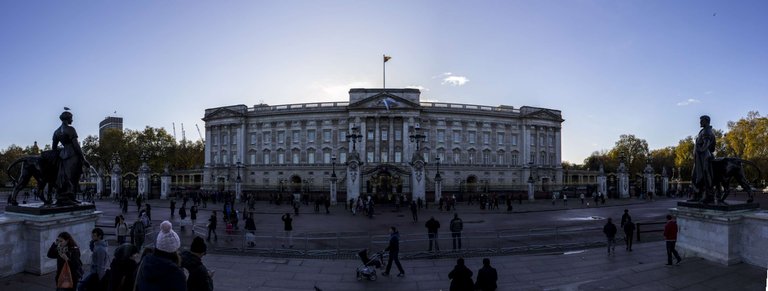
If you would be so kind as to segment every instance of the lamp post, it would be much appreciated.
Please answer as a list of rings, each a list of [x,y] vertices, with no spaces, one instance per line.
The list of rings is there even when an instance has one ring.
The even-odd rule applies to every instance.
[[[355,126],[354,125],[351,129],[351,133],[346,135],[346,138],[352,141],[353,145],[352,151],[355,152],[356,152],[356,144],[362,137],[362,136],[359,132],[359,127]]]
[[[420,132],[420,128],[419,124],[416,124],[414,128],[414,133],[410,135],[409,136],[411,142],[415,142],[416,144],[416,152],[419,153],[420,151],[420,143],[424,138],[425,140],[426,136]]]
[[[236,164],[237,170],[237,175],[235,180],[236,186],[236,199],[241,200],[242,200],[242,181],[241,174],[242,162],[238,160]]]
[[[336,205],[337,199],[337,179],[338,181],[335,171],[335,165],[336,157],[334,154],[331,159],[332,161],[332,172],[330,180],[330,198],[329,198],[332,205]]]
[[[441,178],[439,166],[440,166],[440,157],[438,156],[434,159],[436,160],[437,172],[435,175],[435,201],[439,201],[441,199],[442,195],[442,178]]]

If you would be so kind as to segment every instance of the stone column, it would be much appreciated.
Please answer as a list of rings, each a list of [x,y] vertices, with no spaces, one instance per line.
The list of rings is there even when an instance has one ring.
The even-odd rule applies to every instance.
[[[620,157],[620,164],[618,168],[619,190],[619,198],[629,198],[629,184],[627,170],[625,163],[623,152]]]
[[[412,172],[411,179],[412,197],[416,200],[420,198],[426,201],[425,192],[425,186],[426,178],[424,169],[425,163],[422,156],[420,159],[416,160],[411,163]],[[414,160],[417,156],[421,156],[418,153],[414,154]]]
[[[122,171],[119,163],[120,161],[119,157],[115,153],[112,160],[113,164],[111,178],[111,197],[119,197],[123,195],[121,195],[122,177]]]
[[[330,181],[330,198],[332,206],[337,204],[337,180],[338,180],[334,173],[331,178]]]
[[[360,195],[360,187],[361,183],[360,172],[360,167],[359,154],[356,152],[350,152],[348,159],[347,166],[347,199],[357,199]]]
[[[535,195],[534,183],[535,181],[531,178],[527,180],[528,188],[528,200],[530,201],[534,201],[535,199]]]
[[[603,193],[607,195],[607,179],[604,172],[603,164],[600,164],[599,170],[599,174],[597,178],[598,186],[598,191],[599,193]]]
[[[150,185],[150,169],[147,163],[148,157],[145,152],[141,157],[142,163],[139,169],[138,180],[138,193],[142,198],[147,199],[148,197]]]
[[[662,177],[661,190],[661,194],[666,197],[669,189],[669,180],[666,169],[664,166],[662,169]]]
[[[169,172],[169,171],[167,164],[161,176],[161,194],[160,198],[166,200],[164,199],[168,199],[168,197],[171,193],[171,176]]]
[[[654,171],[651,165],[650,164],[650,157],[647,161],[647,162],[646,166],[644,170],[644,174],[646,185],[646,190],[644,194],[651,195],[655,195],[655,190]],[[654,197],[648,197],[652,199]]]

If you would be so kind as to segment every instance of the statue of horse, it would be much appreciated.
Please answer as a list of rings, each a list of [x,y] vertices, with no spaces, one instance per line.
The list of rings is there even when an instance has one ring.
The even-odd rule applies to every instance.
[[[38,156],[28,156],[22,157],[16,160],[8,167],[7,172],[14,185],[12,194],[8,198],[8,205],[18,206],[17,196],[20,191],[27,186],[31,178],[35,178],[37,182],[37,197],[47,205],[51,204],[53,200],[51,196],[53,192],[58,172],[58,168],[56,164],[57,153],[52,150],[44,151]],[[18,179],[11,175],[11,169],[18,164],[21,164]],[[48,199],[43,195],[46,185],[48,188]]]
[[[754,199],[753,189],[749,184],[745,176],[744,171],[743,164],[748,164],[755,168],[758,172],[759,176],[762,176],[760,170],[755,163],[750,161],[732,157],[728,157],[724,158],[717,158],[712,161],[713,177],[713,183],[718,195],[718,203],[725,204],[725,199],[730,195],[730,184],[733,179],[747,192],[748,196],[747,203],[752,203]]]

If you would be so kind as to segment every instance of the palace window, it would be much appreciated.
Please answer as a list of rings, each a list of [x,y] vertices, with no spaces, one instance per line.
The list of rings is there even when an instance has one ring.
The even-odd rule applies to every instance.
[[[510,142],[512,146],[517,146],[518,142],[518,136],[516,134],[512,134],[514,135],[511,135],[511,142]]]
[[[299,164],[300,162],[300,154],[298,150],[294,150],[292,153],[292,163],[295,164]]]
[[[456,143],[460,143],[461,141],[461,132],[457,130],[453,131],[453,142]]]
[[[341,142],[345,142],[347,141],[346,134],[347,136],[347,131],[339,131],[339,141]]]
[[[395,131],[395,140],[398,141],[402,140],[402,131],[398,129],[396,130]]]
[[[329,150],[325,150],[323,153],[323,159],[325,164],[331,164],[331,151]]]
[[[271,132],[269,131],[264,131],[262,134],[262,139],[264,144],[270,144],[272,139],[271,138]]]
[[[250,136],[250,143],[251,145],[255,145],[257,142],[257,135],[256,133],[252,133]]]
[[[518,165],[518,155],[516,153],[512,153],[510,157],[510,164],[514,166]]]
[[[497,144],[500,145],[504,145],[504,137],[505,137],[503,132],[498,132],[497,135]]]
[[[292,143],[297,144],[299,143],[300,139],[300,132],[301,131],[296,130],[292,131]]]
[[[280,151],[278,153],[278,164],[285,164],[285,156],[284,152]]]
[[[329,143],[331,142],[332,132],[330,129],[327,129],[323,130],[323,140],[325,143]]]
[[[454,150],[453,153],[453,163],[455,164],[459,164],[461,161],[461,155],[459,150]]]
[[[309,143],[314,143],[316,140],[316,130],[312,129],[307,131],[307,139]]]
[[[483,144],[487,145],[490,144],[490,132],[483,132]]]
[[[486,150],[484,151],[483,152],[483,164],[487,164],[486,165],[491,163],[490,158],[490,151]]]
[[[340,151],[339,158],[339,162],[342,163],[346,163],[347,161],[347,153],[346,151],[342,151],[341,153]]]
[[[266,165],[270,164],[270,153],[269,151],[265,151],[263,154],[263,164]]]
[[[500,165],[504,165],[505,163],[505,153],[500,151],[500,152],[497,153],[497,164]]]
[[[536,135],[532,133],[531,135],[530,133],[530,144],[531,142],[530,146],[532,147],[535,146],[536,142]]]
[[[386,130],[381,130],[381,140],[383,141],[387,141],[388,139],[388,131]]]
[[[380,157],[380,161],[381,163],[385,163],[389,162],[388,159],[388,152],[386,151],[382,151]]]
[[[366,162],[369,163],[373,163],[374,159],[374,152],[370,151],[369,150],[366,154]]]
[[[309,165],[310,164],[314,164],[317,162],[315,161],[316,155],[315,157],[316,153],[315,150],[308,150],[307,156]]]
[[[437,141],[443,143],[441,142],[445,142],[445,131],[443,130],[437,130]]]
[[[237,144],[238,136],[238,134],[237,133],[233,133],[232,136],[232,144],[235,145]]]
[[[398,151],[394,152],[395,158],[394,162],[397,163],[401,163],[402,161],[402,153]]]
[[[476,132],[474,131],[469,131],[468,136],[468,140],[469,144],[475,144],[476,142]]]
[[[367,139],[370,140],[374,140],[375,135],[374,130],[368,130],[367,133]]]
[[[256,163],[256,153],[251,153],[250,156],[250,163],[251,165],[255,165]]]
[[[280,144],[284,144],[285,142],[285,132],[283,131],[278,131],[278,137],[277,135],[278,143]]]

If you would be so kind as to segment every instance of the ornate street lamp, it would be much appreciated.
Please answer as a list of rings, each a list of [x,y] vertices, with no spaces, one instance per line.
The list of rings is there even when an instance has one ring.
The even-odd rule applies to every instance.
[[[335,165],[336,157],[334,154],[331,159],[332,159],[332,171],[331,178],[334,182],[337,178],[335,171]]]
[[[420,127],[417,123],[414,128],[414,133],[410,135],[409,136],[411,142],[415,142],[416,144],[416,152],[420,152],[420,145],[421,141],[425,139],[426,137],[425,135],[420,133]]]
[[[353,144],[353,148],[352,151],[355,152],[356,152],[356,144],[362,137],[363,136],[359,133],[359,129],[357,126],[353,126],[351,129],[351,133],[346,135],[346,138],[351,140]]]

